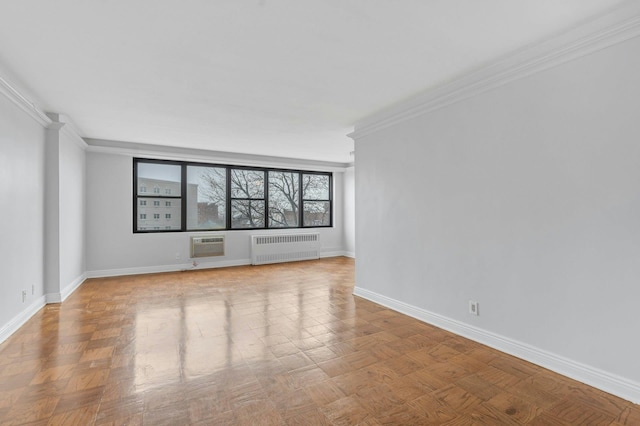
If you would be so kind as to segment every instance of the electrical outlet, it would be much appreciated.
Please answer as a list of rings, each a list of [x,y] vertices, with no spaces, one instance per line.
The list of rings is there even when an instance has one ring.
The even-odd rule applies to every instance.
[[[478,316],[479,314],[479,304],[477,301],[469,300],[469,312],[470,314]]]
[[[22,292],[22,302],[24,303],[26,300],[27,292],[28,291],[24,290]]]
[[[176,260],[180,260],[180,253],[178,252],[177,251],[175,256]]]

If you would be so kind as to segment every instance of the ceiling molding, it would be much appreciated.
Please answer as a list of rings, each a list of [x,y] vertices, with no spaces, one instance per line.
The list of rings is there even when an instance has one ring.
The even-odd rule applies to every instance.
[[[6,98],[25,112],[38,123],[42,126],[46,128],[52,123],[52,120],[40,109],[32,102],[19,92],[20,91],[12,85],[0,75],[0,91]]]
[[[640,2],[631,0],[624,3],[605,14],[554,37],[537,44],[529,46],[510,54],[478,70],[439,87],[422,93],[406,101],[396,104],[356,122],[354,129],[348,136],[354,139],[358,139],[388,127],[461,101],[525,77],[557,66],[625,41],[640,35]]]
[[[62,132],[67,136],[79,147],[84,150],[88,149],[88,146],[84,139],[81,137],[74,126],[69,126],[70,123],[65,123],[64,127],[62,128]]]
[[[349,167],[350,163],[329,162],[270,156],[214,151],[146,144],[85,138],[87,145],[87,151],[92,152],[158,159],[200,162],[229,165],[265,167],[315,171],[343,172]]]
[[[52,121],[51,124],[47,126],[47,128],[59,130],[79,146],[81,149],[86,150],[88,146],[77,128],[73,123],[68,116],[62,114],[56,113],[46,113],[47,117]]]

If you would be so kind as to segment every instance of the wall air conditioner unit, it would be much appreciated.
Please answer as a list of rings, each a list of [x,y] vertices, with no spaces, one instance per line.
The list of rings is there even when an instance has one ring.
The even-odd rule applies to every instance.
[[[195,237],[191,237],[191,258],[196,258],[218,256],[224,256],[225,251],[224,242],[224,236],[201,236]]]

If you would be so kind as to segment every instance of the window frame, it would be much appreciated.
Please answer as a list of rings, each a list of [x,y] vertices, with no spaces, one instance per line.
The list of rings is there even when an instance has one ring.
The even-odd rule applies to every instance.
[[[270,187],[269,176],[270,172],[289,173],[297,173],[298,177],[297,181],[297,199],[298,203],[297,208],[298,208],[297,215],[297,226],[272,226],[268,229],[294,229],[303,228],[302,222],[303,224],[302,206],[304,201],[302,197],[302,177],[307,172],[298,170],[288,170],[272,169],[265,173],[266,177],[265,190],[266,195],[265,214],[265,218],[268,222],[270,219],[269,212],[271,205],[270,206],[269,191]],[[330,186],[332,183],[332,174],[330,177]]]
[[[226,230],[241,230],[262,229],[266,229],[267,223],[267,209],[268,195],[266,190],[268,183],[268,174],[265,169],[261,168],[251,167],[230,166],[226,168],[227,183],[226,198],[227,203],[226,220]],[[234,170],[244,170],[254,172],[261,172],[263,175],[263,189],[262,197],[257,198],[249,197],[232,197],[232,187],[233,185],[231,177]],[[259,202],[263,202],[265,206],[263,219],[265,223],[265,227],[233,227],[233,217],[230,215],[233,210],[233,201],[245,201],[250,203],[254,201]]]
[[[324,228],[332,228],[334,224],[333,218],[334,214],[333,191],[333,172],[250,166],[183,161],[167,160],[133,157],[133,233],[143,234],[147,233],[194,232],[216,232],[261,230],[265,231],[278,230]],[[225,216],[225,228],[205,229],[201,228],[187,229],[187,206],[188,192],[187,171],[189,166],[224,168],[226,173]],[[262,172],[264,175],[263,198],[252,198],[251,201],[264,201],[264,227],[248,227],[236,228],[232,227],[232,200],[245,200],[245,198],[231,197],[231,176],[232,170],[246,170]],[[269,225],[269,172],[298,173],[298,222],[297,226],[278,227]],[[137,193],[140,186],[138,179],[138,166],[141,163],[159,164],[181,167],[180,195],[166,195],[148,191],[141,194]],[[174,207],[174,199],[178,204],[180,211],[180,229],[149,229],[154,227],[145,225],[145,229],[138,229],[138,221],[139,200],[161,198],[171,201],[171,207]],[[309,200],[303,199],[303,175],[322,175],[328,177],[328,200]],[[304,225],[304,201],[321,201],[329,203],[329,223],[325,225]]]
[[[306,172],[302,171],[300,175],[300,196],[299,194],[300,202],[299,212],[300,214],[299,222],[301,228],[305,228],[328,227],[333,225],[333,185],[332,176],[333,175],[329,176],[328,199],[316,199],[304,198],[304,190],[303,175],[327,175],[324,173],[310,172]],[[304,209],[305,202],[329,202],[329,225],[304,225],[304,217],[305,207]]]

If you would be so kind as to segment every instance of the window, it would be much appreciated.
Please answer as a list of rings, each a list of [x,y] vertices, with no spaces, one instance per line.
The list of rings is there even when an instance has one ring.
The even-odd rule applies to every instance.
[[[134,213],[133,232],[182,232],[198,230],[275,229],[332,226],[332,174],[328,172],[319,172],[205,164],[200,163],[160,160],[134,159]],[[150,227],[144,209],[148,204],[157,207],[164,205],[163,213],[167,223],[161,227]],[[159,220],[161,213],[154,213],[153,219]]]
[[[250,228],[263,228],[265,225],[265,172],[261,170],[243,169],[230,169],[231,178],[230,193],[231,211],[231,229]]]
[[[328,175],[320,174],[303,174],[303,227],[324,226],[329,226],[331,223],[331,213],[330,180]]]
[[[182,184],[182,166],[174,162],[147,160],[145,161],[136,161],[134,164],[134,180],[139,191],[135,196],[139,201],[133,205],[145,206],[152,205],[155,207],[160,207],[161,203],[167,201],[180,200],[180,196]],[[149,231],[148,223],[140,222],[139,221],[147,218],[146,214],[138,216],[138,221],[134,222],[134,231]],[[176,228],[180,229],[180,221],[181,209],[176,209],[172,211],[172,220],[177,223]],[[161,195],[161,188],[169,188],[173,191],[171,196],[165,196]],[[154,214],[152,219],[159,219],[161,214]],[[147,188],[153,188],[151,193],[147,191]]]
[[[206,230],[226,229],[227,184],[227,169],[222,167],[210,167],[187,165],[187,229],[191,230],[208,229]]]
[[[268,191],[269,209],[268,207],[269,227],[275,228],[298,227],[299,221],[299,173],[293,172],[269,171],[268,176],[269,187]]]

